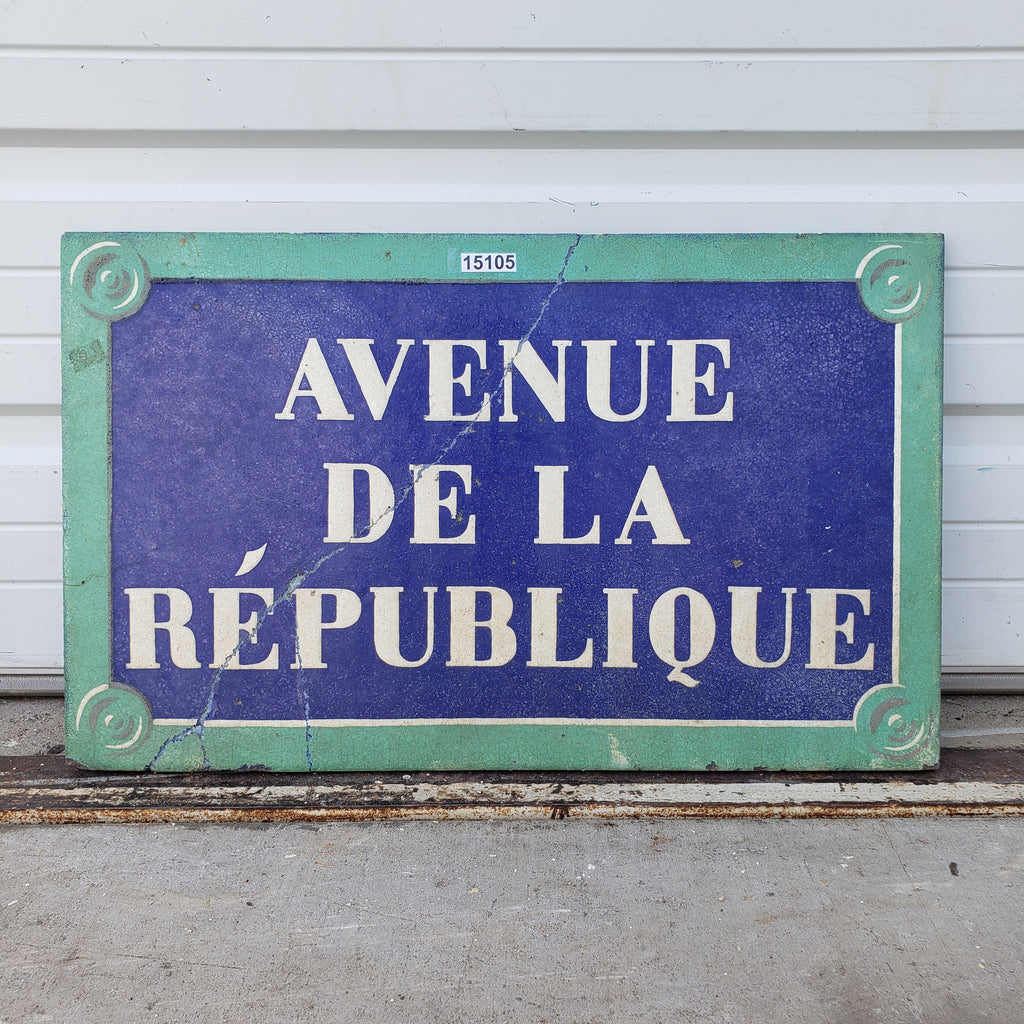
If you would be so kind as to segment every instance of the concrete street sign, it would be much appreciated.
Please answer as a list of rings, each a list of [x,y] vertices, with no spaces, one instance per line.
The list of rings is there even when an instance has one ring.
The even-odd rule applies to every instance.
[[[334,770],[556,768],[569,769],[926,768],[938,760],[942,249],[940,235],[570,236],[68,234],[62,239],[67,756],[91,768]]]

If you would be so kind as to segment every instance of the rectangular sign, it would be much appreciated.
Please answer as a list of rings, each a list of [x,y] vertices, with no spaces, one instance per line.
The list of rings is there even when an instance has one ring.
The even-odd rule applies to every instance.
[[[938,761],[942,250],[941,236],[569,236],[68,234],[62,239],[67,756],[89,767],[115,769],[725,769],[922,768]]]

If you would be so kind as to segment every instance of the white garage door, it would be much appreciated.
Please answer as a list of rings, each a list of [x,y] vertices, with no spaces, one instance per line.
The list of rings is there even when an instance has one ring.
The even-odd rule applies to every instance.
[[[830,13],[819,3],[789,3],[785,23],[772,19],[774,5],[575,2],[542,5],[391,1],[385,4],[208,2],[165,5],[15,2],[0,11],[0,674],[60,674],[61,662],[58,237],[63,230],[713,232],[940,231],[947,239],[944,609],[943,660],[949,686],[1011,686],[1024,683],[1024,47],[1024,18],[1008,3],[992,14],[944,0],[921,10],[922,27],[911,30],[882,3],[863,3]]]

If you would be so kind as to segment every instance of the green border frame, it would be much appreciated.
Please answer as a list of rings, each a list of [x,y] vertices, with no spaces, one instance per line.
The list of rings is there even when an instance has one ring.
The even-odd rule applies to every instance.
[[[64,502],[64,579],[67,757],[87,767],[112,770],[270,769],[291,772],[314,770],[539,769],[621,770],[742,769],[910,769],[932,767],[938,762],[940,605],[943,239],[937,234],[726,235],[266,234],[68,233],[61,243]],[[869,691],[849,724],[785,724],[557,725],[537,723],[232,727],[154,725],[140,693],[110,680],[110,323],[140,309],[152,279],[220,279],[242,280],[517,281],[560,283],[566,281],[858,281],[866,309],[891,324],[901,353],[902,390],[896,405],[901,418],[898,637],[898,682]],[[517,273],[465,273],[458,264],[465,252],[516,252]]]

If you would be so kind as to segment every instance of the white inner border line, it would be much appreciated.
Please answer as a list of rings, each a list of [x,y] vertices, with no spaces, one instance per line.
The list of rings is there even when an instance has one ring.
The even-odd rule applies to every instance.
[[[720,727],[777,728],[855,728],[856,710],[851,720],[685,720],[649,719],[512,718],[376,719],[369,719],[205,720],[203,728],[272,727],[286,728],[331,727],[491,726],[526,725],[552,726],[629,727],[674,727],[697,728]],[[891,652],[891,684],[880,684],[865,693],[858,702],[857,710],[870,692],[887,685],[901,686],[899,679],[900,644],[900,560],[902,429],[902,322],[894,324],[893,525],[892,548],[893,568]],[[197,724],[195,719],[153,719],[154,726],[189,727]]]
[[[893,565],[891,655],[892,663],[891,667],[892,683],[897,686],[901,685],[899,672],[900,652],[900,579],[901,557],[901,504],[902,432],[902,322],[895,323],[894,349],[894,422],[893,499],[893,534],[892,549]]]
[[[854,728],[852,720],[692,720],[646,719],[515,718],[440,718],[436,719],[350,719],[228,720],[209,719],[203,723],[203,727],[220,728],[255,726],[302,728],[308,726],[328,727],[355,726],[480,726],[503,725],[577,726],[602,727],[606,728],[635,726],[646,727],[664,726],[679,727],[734,726],[759,727],[817,727]],[[153,720],[155,726],[195,727],[195,719],[175,718]]]

